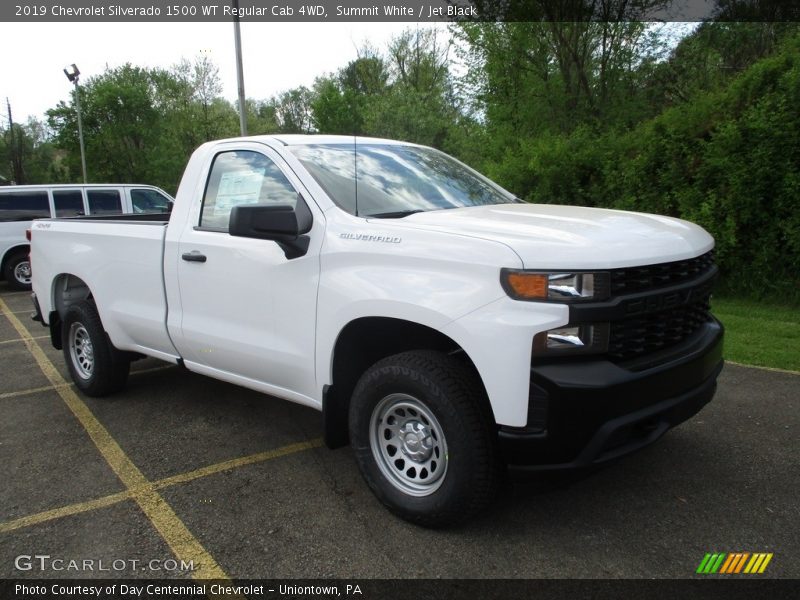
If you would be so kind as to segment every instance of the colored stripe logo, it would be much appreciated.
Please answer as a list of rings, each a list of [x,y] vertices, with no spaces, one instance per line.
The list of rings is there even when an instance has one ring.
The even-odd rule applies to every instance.
[[[751,553],[743,552],[741,553],[706,553],[698,567],[696,573],[701,574],[762,574],[773,557],[773,553]]]

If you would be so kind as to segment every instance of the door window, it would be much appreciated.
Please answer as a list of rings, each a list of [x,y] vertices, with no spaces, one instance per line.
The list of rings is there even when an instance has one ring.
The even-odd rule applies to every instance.
[[[102,215],[103,214],[122,214],[122,206],[119,191],[115,190],[87,190],[87,196],[90,214]]]
[[[206,187],[199,224],[203,228],[227,231],[230,213],[234,206],[249,204],[281,203],[296,206],[298,193],[273,161],[264,155],[253,151],[233,151],[221,153],[215,157]]]
[[[53,190],[53,200],[56,217],[71,217],[84,215],[84,209],[82,192],[76,189],[74,190]]]

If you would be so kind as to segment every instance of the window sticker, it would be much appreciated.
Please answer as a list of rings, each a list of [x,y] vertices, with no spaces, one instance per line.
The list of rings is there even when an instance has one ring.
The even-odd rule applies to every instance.
[[[263,171],[251,171],[224,172],[220,179],[214,210],[214,216],[228,215],[234,206],[248,204],[255,204],[259,202],[260,192],[264,177]]]

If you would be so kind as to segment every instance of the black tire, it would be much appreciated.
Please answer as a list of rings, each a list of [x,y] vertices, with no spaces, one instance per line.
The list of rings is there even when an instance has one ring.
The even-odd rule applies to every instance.
[[[88,396],[99,397],[107,395],[122,389],[126,383],[130,367],[130,360],[127,354],[113,347],[103,327],[94,303],[88,300],[77,302],[69,307],[62,322],[62,341],[64,357],[75,385]]]
[[[29,257],[27,252],[18,252],[9,257],[6,261],[3,270],[4,278],[12,289],[22,291],[31,290],[30,273],[30,264]]]
[[[352,397],[349,414],[350,439],[362,476],[379,500],[393,513],[410,522],[427,527],[449,526],[469,519],[487,507],[494,498],[500,472],[496,448],[496,431],[481,384],[474,373],[454,358],[435,351],[414,351],[395,355],[379,361],[365,372],[357,384]]]

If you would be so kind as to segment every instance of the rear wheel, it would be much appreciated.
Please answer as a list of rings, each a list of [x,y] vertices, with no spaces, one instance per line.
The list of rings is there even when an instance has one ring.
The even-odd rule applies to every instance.
[[[378,362],[365,372],[355,388],[350,407],[350,437],[362,475],[376,496],[395,514],[416,524],[431,527],[451,525],[470,518],[487,506],[494,496],[499,471],[495,448],[495,433],[480,383],[472,372],[452,357],[433,351],[417,351],[395,355]]]
[[[25,291],[31,289],[31,267],[27,251],[26,253],[18,253],[11,256],[6,262],[4,269],[4,277],[12,289]]]
[[[104,330],[95,306],[91,301],[82,301],[69,306],[62,323],[62,346],[66,362],[75,385],[88,396],[104,396],[119,390],[126,384],[130,366],[130,360],[127,354],[114,348]]]

